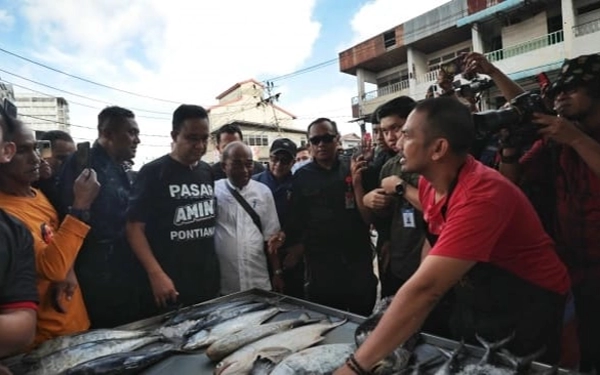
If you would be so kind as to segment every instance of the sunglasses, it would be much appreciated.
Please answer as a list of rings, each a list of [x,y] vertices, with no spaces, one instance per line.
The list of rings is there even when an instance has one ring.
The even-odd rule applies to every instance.
[[[336,136],[331,134],[324,134],[326,135],[319,136],[315,136],[310,138],[309,141],[312,145],[319,145],[322,141],[322,143],[327,144],[331,143],[335,140]]]
[[[273,164],[280,163],[284,165],[288,165],[294,160],[293,157],[289,156],[285,156],[271,155],[270,158],[270,162]]]

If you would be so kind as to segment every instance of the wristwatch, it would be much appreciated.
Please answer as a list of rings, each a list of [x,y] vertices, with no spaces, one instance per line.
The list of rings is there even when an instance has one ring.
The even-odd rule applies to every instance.
[[[402,182],[396,185],[395,190],[396,195],[401,197],[405,194],[406,188],[406,182],[402,180]]]
[[[69,207],[68,213],[81,221],[86,222],[84,223],[89,223],[91,215],[89,209],[75,209],[71,207]]]

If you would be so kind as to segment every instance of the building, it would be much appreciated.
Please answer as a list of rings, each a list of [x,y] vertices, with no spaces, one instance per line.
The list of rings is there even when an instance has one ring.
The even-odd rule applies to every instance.
[[[357,147],[360,146],[361,142],[361,137],[356,134],[352,133],[348,134],[346,134],[340,137],[340,141],[343,149],[352,149]]]
[[[14,116],[15,107],[16,108],[14,103],[15,101],[13,86],[11,84],[2,82],[0,80],[0,105],[2,105],[7,113]]]
[[[564,59],[582,55],[600,52],[600,2],[596,0],[454,0],[358,44],[339,54],[339,65],[342,72],[356,76],[359,95],[351,99],[353,117],[362,118],[369,115],[381,104],[399,95],[408,95],[417,100],[424,98],[428,88],[435,84],[441,64],[450,61],[461,53],[473,51],[482,53],[500,69],[529,91],[539,88],[536,76],[544,71],[551,80],[555,78]],[[497,108],[503,101],[497,89],[490,89],[481,109]],[[375,90],[366,90],[366,84],[374,84]]]
[[[15,103],[17,104],[19,118],[36,132],[36,137],[41,136],[44,132],[52,130],[61,130],[70,133],[69,116],[69,106],[67,101],[61,97],[39,96],[35,95],[17,94]]]
[[[298,146],[306,144],[306,130],[293,128],[294,115],[275,104],[279,94],[271,95],[268,88],[258,81],[251,79],[237,83],[216,97],[219,102],[208,109],[212,135],[224,124],[234,124],[240,127],[244,136],[244,141],[253,149],[255,160],[266,162],[269,157],[269,147],[276,138],[288,138],[294,141]],[[216,149],[215,137],[209,145],[206,160],[210,162],[217,162],[220,157]]]

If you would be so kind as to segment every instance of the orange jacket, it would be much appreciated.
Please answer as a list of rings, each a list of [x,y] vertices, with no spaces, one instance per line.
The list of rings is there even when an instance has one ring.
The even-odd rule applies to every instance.
[[[68,271],[72,268],[77,255],[88,232],[91,227],[71,216],[67,216],[60,224],[56,211],[42,192],[36,189],[32,189],[35,193],[35,197],[24,197],[8,195],[0,192],[0,207],[21,221],[30,231],[33,237],[36,262],[37,284],[40,301],[38,309],[38,316],[36,338],[34,342],[35,346],[53,337],[87,330],[90,325],[80,288],[77,288],[71,300],[67,301],[64,295],[61,295],[61,305],[65,308],[66,313],[59,313],[51,306],[51,296],[49,291],[51,283],[65,280]]]

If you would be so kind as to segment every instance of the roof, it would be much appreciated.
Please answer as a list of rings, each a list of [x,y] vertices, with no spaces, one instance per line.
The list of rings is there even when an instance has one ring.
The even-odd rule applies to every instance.
[[[259,123],[247,121],[237,120],[233,120],[221,126],[228,125],[236,125],[242,127],[251,127],[259,129],[271,130],[275,131],[279,130],[275,124],[269,124]],[[279,129],[283,132],[299,134],[306,134],[306,130],[294,128],[279,126]],[[211,132],[211,134],[217,134],[218,128]]]
[[[342,135],[341,140],[361,140],[361,137],[360,137],[354,133],[350,133],[348,134]]]
[[[232,92],[239,88],[240,88],[241,85],[252,82],[253,83],[259,85],[259,86],[264,88],[264,85],[254,79],[247,79],[249,80],[242,81],[235,84],[217,96],[216,99],[220,100],[221,99]]]

